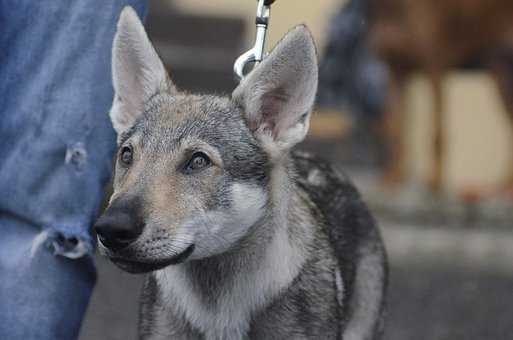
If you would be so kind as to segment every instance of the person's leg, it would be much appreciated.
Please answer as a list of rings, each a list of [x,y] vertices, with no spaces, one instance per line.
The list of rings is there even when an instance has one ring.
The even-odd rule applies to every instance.
[[[94,284],[95,272],[91,257],[93,242],[90,235],[90,228],[97,213],[103,196],[103,189],[111,174],[111,161],[115,148],[115,137],[108,116],[113,94],[110,76],[111,45],[118,16],[125,5],[132,5],[142,17],[146,11],[145,0],[54,0],[50,1],[8,0],[0,3],[0,20],[2,27],[0,40],[0,155],[0,339],[73,339],[77,337],[81,320]]]
[[[78,259],[70,259],[63,256],[56,256],[47,248],[43,246],[38,247],[33,241],[38,235],[37,228],[22,221],[17,221],[12,218],[0,218],[0,225],[3,231],[0,243],[0,288],[0,339],[76,339],[81,321],[85,311],[92,290],[95,277],[95,270],[90,256],[84,256]]]

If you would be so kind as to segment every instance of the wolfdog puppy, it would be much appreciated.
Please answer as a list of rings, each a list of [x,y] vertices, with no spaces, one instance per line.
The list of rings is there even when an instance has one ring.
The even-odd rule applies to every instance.
[[[290,150],[307,135],[318,82],[317,56],[312,37],[306,27],[299,26],[289,32],[264,61],[245,78],[229,97],[187,94],[179,91],[172,82],[135,12],[125,7],[120,17],[113,45],[113,80],[115,96],[110,114],[119,144],[112,197],[108,208],[95,225],[101,252],[122,269],[132,273],[147,273],[140,313],[140,339],[345,339],[378,339],[382,331],[386,270],[385,252],[375,223],[357,192],[347,179],[322,161]]]

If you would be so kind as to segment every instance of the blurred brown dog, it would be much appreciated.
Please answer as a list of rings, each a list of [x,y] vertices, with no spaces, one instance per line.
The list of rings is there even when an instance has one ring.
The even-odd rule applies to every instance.
[[[434,145],[433,166],[431,173],[430,186],[433,192],[440,192],[442,187],[442,165],[444,154],[444,126],[442,117],[444,110],[444,101],[442,87],[443,78],[451,68],[459,67],[476,59],[493,75],[497,83],[513,126],[513,0],[370,0],[370,39],[372,47],[389,66],[391,83],[384,119],[385,135],[391,149],[391,157],[384,179],[389,183],[397,183],[404,178],[403,134],[403,108],[402,97],[406,81],[413,72],[424,72],[429,78],[434,96],[434,108],[433,117],[435,132],[433,141]],[[502,190],[513,193],[513,172]]]

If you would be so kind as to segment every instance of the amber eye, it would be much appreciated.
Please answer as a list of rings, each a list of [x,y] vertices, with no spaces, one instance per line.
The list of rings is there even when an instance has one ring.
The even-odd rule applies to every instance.
[[[211,165],[211,161],[208,156],[204,153],[202,152],[195,152],[192,156],[190,160],[188,162],[185,168],[186,172],[194,172],[205,168]]]
[[[128,166],[132,164],[133,158],[133,151],[131,146],[129,145],[122,147],[120,154],[120,160],[123,165]]]

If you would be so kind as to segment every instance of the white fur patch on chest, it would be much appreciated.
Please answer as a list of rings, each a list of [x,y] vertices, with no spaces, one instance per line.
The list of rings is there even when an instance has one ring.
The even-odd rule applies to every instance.
[[[283,229],[278,230],[261,264],[258,269],[238,274],[229,286],[223,288],[223,292],[216,292],[221,298],[213,305],[208,306],[203,303],[194,289],[183,266],[179,265],[166,268],[155,273],[157,281],[163,293],[164,305],[185,315],[187,320],[196,328],[200,330],[208,340],[227,339],[242,339],[248,331],[252,314],[268,305],[272,299],[291,283],[298,273],[305,260],[305,255],[302,250],[291,245],[287,231]]]

